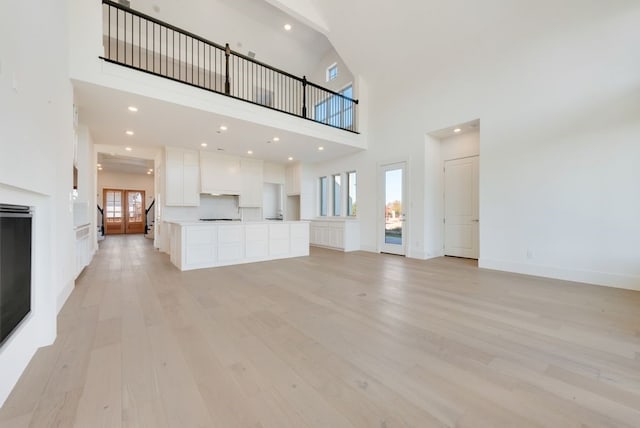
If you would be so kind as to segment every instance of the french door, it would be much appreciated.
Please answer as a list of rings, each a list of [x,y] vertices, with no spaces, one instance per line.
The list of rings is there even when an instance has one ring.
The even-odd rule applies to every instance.
[[[144,233],[145,219],[145,192],[138,190],[104,189],[103,192],[105,212],[105,235],[120,234],[135,234]]]
[[[379,207],[383,220],[382,225],[383,229],[380,232],[380,251],[386,253],[401,255],[405,255],[407,238],[405,209],[405,199],[406,166],[404,162],[381,166],[379,171],[383,198],[383,206]]]

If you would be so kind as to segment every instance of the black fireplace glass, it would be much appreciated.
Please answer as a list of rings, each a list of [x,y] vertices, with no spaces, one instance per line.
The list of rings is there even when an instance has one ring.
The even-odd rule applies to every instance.
[[[28,207],[0,204],[0,347],[31,310],[31,269],[32,231],[32,215]]]

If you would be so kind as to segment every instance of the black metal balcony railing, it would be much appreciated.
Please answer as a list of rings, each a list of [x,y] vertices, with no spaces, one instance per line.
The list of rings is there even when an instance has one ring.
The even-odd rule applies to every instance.
[[[223,46],[109,0],[102,0],[104,33],[103,40],[105,52],[103,60],[194,86],[248,102],[352,132],[357,132],[357,111],[358,101],[344,94],[329,90],[306,80],[231,50],[228,44]]]

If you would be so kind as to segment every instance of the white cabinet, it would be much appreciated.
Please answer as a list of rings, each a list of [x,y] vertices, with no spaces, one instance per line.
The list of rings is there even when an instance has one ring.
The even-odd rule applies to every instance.
[[[262,207],[263,199],[263,160],[247,159],[241,159],[240,163],[241,179],[241,187],[239,201],[239,207]]]
[[[93,253],[91,249],[92,246],[90,240],[91,224],[75,228],[76,238],[76,265],[75,278],[77,278],[85,267],[90,263]]]
[[[309,256],[309,223],[305,221],[301,222],[257,221],[255,222],[226,222],[215,224],[204,224],[200,222],[166,222],[171,234],[170,241],[170,261],[182,271],[196,269],[294,257]]]
[[[217,234],[215,228],[203,226],[204,227],[196,227],[185,229],[183,238],[187,244],[184,247],[184,255],[185,263],[190,266],[200,266],[207,265],[214,262],[217,258]]]
[[[263,167],[263,182],[268,183],[285,184],[285,168],[282,164],[278,164],[269,162],[264,162]]]
[[[244,226],[220,226],[218,232],[218,261],[222,263],[236,262],[244,258]]]
[[[250,260],[261,260],[267,258],[269,254],[269,232],[267,224],[257,224],[253,225],[249,225],[245,226],[245,257]]]
[[[199,206],[199,181],[200,177],[199,158],[197,151],[165,147],[166,158],[165,177],[165,202],[167,206]]]
[[[300,195],[301,191],[301,163],[296,163],[298,164],[287,166],[285,173],[285,191],[287,196]]]
[[[324,220],[312,220],[310,227],[310,245],[319,246],[347,251],[355,251],[360,249],[360,229],[358,220],[333,218]]]
[[[233,195],[240,195],[242,186],[240,158],[232,156],[215,153],[205,152],[200,152],[201,188],[202,193]]]
[[[282,224],[269,224],[269,255],[272,257],[279,257],[288,254],[290,251],[290,227],[288,223]]]
[[[290,223],[290,231],[291,245],[290,249],[292,256],[309,256],[309,241],[310,229],[308,223]]]

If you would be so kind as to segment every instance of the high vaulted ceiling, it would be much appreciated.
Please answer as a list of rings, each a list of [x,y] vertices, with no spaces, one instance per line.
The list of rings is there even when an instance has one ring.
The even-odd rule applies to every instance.
[[[457,73],[480,62],[505,63],[510,56],[517,57],[522,47],[540,45],[540,49],[551,48],[548,41],[560,34],[570,33],[578,38],[585,29],[592,30],[601,22],[622,18],[639,9],[636,0],[560,0],[485,0],[481,1],[459,0],[405,0],[392,2],[375,0],[306,0],[302,6],[297,0],[267,0],[283,9],[297,11],[311,19],[315,16],[319,17],[319,25],[327,26],[327,36],[340,55],[349,65],[352,71],[372,81],[401,82],[406,75],[421,76],[425,82],[447,78],[450,73]]]

